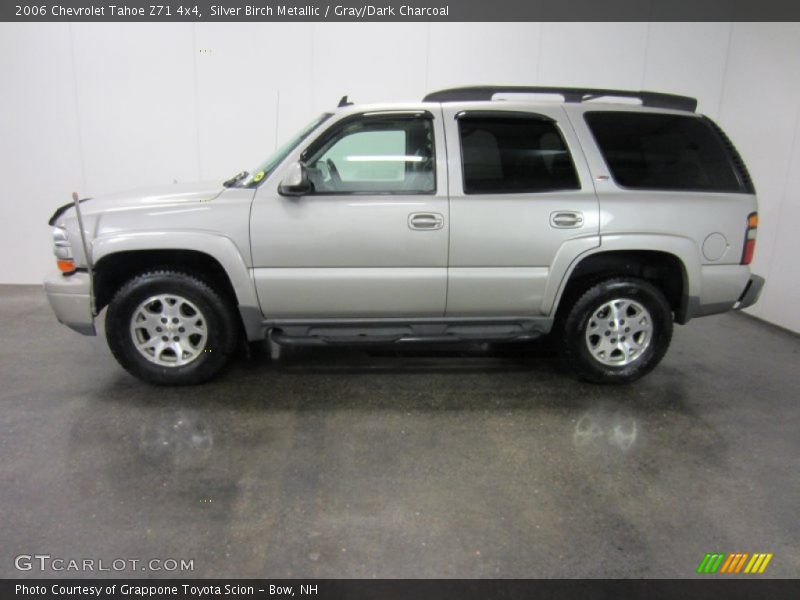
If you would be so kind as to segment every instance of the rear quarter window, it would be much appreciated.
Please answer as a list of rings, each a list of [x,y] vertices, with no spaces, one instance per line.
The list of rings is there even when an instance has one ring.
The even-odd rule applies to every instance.
[[[741,160],[730,142],[722,136],[709,120],[701,117],[655,113],[637,113],[621,111],[605,112],[593,111],[585,114],[585,119],[616,182],[622,187],[638,189],[740,193],[752,193],[752,187]]]

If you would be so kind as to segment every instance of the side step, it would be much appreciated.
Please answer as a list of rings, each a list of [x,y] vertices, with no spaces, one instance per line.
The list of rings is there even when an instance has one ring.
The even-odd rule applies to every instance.
[[[430,343],[449,343],[473,341],[526,341],[535,339],[549,332],[552,326],[552,319],[545,317],[500,317],[488,318],[417,319],[413,320],[395,319],[381,320],[359,319],[337,319],[313,321],[279,320],[268,323],[272,340],[280,345],[293,346],[321,346],[328,345]]]

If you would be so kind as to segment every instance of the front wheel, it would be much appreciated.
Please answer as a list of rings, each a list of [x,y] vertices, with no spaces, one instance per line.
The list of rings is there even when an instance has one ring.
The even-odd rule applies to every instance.
[[[141,274],[128,281],[115,295],[108,308],[106,319],[106,337],[111,351],[121,365],[138,378],[153,384],[184,385],[201,383],[212,378],[222,369],[235,346],[238,330],[232,307],[216,291],[203,281],[186,273],[165,270]]]
[[[562,362],[569,371],[582,379],[599,383],[625,383],[633,381],[648,373],[661,361],[671,341],[673,323],[671,309],[662,292],[648,281],[634,278],[614,278],[600,282],[588,289],[560,314],[554,331]]]

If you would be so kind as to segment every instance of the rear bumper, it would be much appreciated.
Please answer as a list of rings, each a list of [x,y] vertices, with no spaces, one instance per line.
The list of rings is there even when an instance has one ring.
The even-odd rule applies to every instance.
[[[752,274],[745,288],[734,307],[737,310],[746,308],[756,303],[760,296],[765,282],[765,278]]]
[[[79,272],[66,276],[57,271],[52,271],[44,281],[44,288],[49,302],[59,322],[84,335],[96,335],[91,303],[91,286],[89,274],[85,272]]]
[[[757,301],[764,283],[764,278],[751,274],[749,266],[743,265],[710,265],[701,267],[701,279],[699,289],[700,295],[685,297],[685,308],[676,315],[676,321],[682,324],[692,318],[723,313],[733,309],[740,309],[749,307]]]

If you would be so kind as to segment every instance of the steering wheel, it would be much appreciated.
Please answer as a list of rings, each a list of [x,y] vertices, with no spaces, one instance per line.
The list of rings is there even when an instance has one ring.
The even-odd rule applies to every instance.
[[[338,189],[341,185],[342,181],[340,175],[336,166],[332,159],[328,158],[325,162],[329,170],[332,184],[334,188]]]

